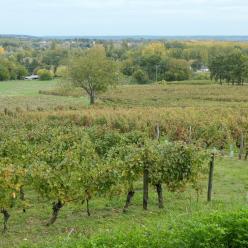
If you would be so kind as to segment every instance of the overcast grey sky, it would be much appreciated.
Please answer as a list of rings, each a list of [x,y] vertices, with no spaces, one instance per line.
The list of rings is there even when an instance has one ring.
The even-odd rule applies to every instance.
[[[55,35],[248,35],[248,0],[0,0],[0,33],[5,34]]]

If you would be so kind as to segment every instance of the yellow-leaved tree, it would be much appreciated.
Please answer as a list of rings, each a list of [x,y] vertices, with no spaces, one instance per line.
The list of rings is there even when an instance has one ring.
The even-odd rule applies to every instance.
[[[0,47],[0,55],[4,54],[5,51],[3,47]]]
[[[162,42],[152,42],[150,43],[143,48],[142,53],[144,55],[156,55],[161,56],[165,55],[166,51],[166,48],[164,43]]]

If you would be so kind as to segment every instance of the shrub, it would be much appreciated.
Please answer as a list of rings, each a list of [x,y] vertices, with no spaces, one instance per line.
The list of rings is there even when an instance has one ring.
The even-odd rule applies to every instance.
[[[60,77],[64,77],[65,78],[67,76],[68,72],[68,68],[65,66],[59,66],[56,71],[56,75],[54,76]]]
[[[45,81],[45,80],[49,80],[53,79],[53,73],[50,71],[46,69],[39,69],[37,72],[37,73],[40,78],[40,80]]]
[[[196,73],[194,74],[192,79],[195,80],[210,80],[210,74],[208,73],[202,72],[198,72],[200,73]]]

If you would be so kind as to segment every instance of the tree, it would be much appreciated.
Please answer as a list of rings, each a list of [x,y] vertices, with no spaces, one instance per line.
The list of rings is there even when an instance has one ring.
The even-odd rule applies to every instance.
[[[9,79],[10,77],[8,69],[4,66],[0,64],[0,81],[4,81]]]
[[[149,44],[145,46],[142,50],[142,54],[145,55],[156,55],[160,57],[164,55],[165,55],[166,51],[166,48],[164,43],[162,42],[150,42]]]
[[[7,79],[14,80],[16,79],[16,76],[15,65],[14,61],[4,57],[3,58],[2,57],[0,61],[1,67],[2,65],[5,69],[2,68],[2,72],[5,76],[5,78],[7,74],[6,73],[6,68],[8,72],[8,77]],[[6,80],[6,79],[2,79],[5,80]]]
[[[133,59],[128,59],[124,61],[123,62],[121,67],[121,71],[124,75],[128,76],[132,76],[133,72],[134,74],[135,66],[132,60]]]
[[[139,69],[135,71],[133,75],[134,79],[140,84],[144,84],[148,82],[148,76],[146,72],[141,69]]]
[[[217,55],[212,57],[210,60],[209,64],[209,68],[211,73],[210,77],[216,81],[219,80],[220,84],[222,84],[222,82],[225,77],[225,73],[226,69],[224,68],[228,65],[225,64],[225,55],[223,54],[217,54]]]
[[[160,64],[161,60],[161,56],[158,54],[145,54],[144,56],[140,57],[139,63],[141,68],[147,73],[150,80],[156,80],[156,66]]]
[[[9,58],[5,57],[2,57],[0,60],[0,81],[5,80],[12,80],[21,79],[25,76],[27,75],[27,71],[25,67],[18,62],[16,61],[14,57]]]
[[[74,86],[84,89],[89,96],[90,100],[90,104],[95,104],[96,94],[107,90],[109,86],[114,85],[116,81],[116,70],[113,61],[107,58],[105,50],[103,46],[97,45],[87,50],[84,54],[80,56],[76,56],[71,59],[68,70],[69,72],[69,76]]]
[[[247,80],[247,74],[248,68],[247,66],[248,60],[247,56],[244,55],[241,50],[237,49],[235,49],[225,53],[221,53],[211,57],[209,64],[209,66],[211,74],[211,79],[219,80],[220,84],[222,84],[224,80],[228,83],[236,84],[241,85]]]
[[[48,50],[44,52],[42,62],[46,65],[47,65],[51,68],[53,68],[53,72],[55,75],[58,67],[61,63],[67,56],[67,51],[64,49],[58,49],[58,48],[56,49]]]
[[[10,76],[9,73],[8,69],[4,66],[0,64],[0,81],[8,80]]]
[[[27,76],[28,73],[26,68],[22,65],[21,64],[17,64],[16,67],[16,78],[19,80],[23,79],[26,75]]]
[[[235,83],[239,85],[243,84],[245,79],[245,74],[247,69],[246,67],[247,59],[242,53],[240,50],[234,50],[231,54],[227,56],[226,63],[228,65],[227,72],[226,74],[230,77],[225,79],[228,81],[230,81],[234,84]]]
[[[243,77],[244,81],[246,81],[247,83],[248,79],[248,56],[245,56],[245,60],[243,64]]]
[[[163,80],[164,79],[167,81],[180,81],[187,80],[190,78],[191,74],[189,63],[186,60],[180,59],[164,58],[161,62],[159,66],[160,66],[159,75],[159,80]]]

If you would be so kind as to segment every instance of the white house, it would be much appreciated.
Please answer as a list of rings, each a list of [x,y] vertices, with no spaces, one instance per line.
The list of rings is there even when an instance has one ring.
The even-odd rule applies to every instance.
[[[209,68],[205,66],[203,66],[196,72],[206,72],[204,73],[209,72]]]

